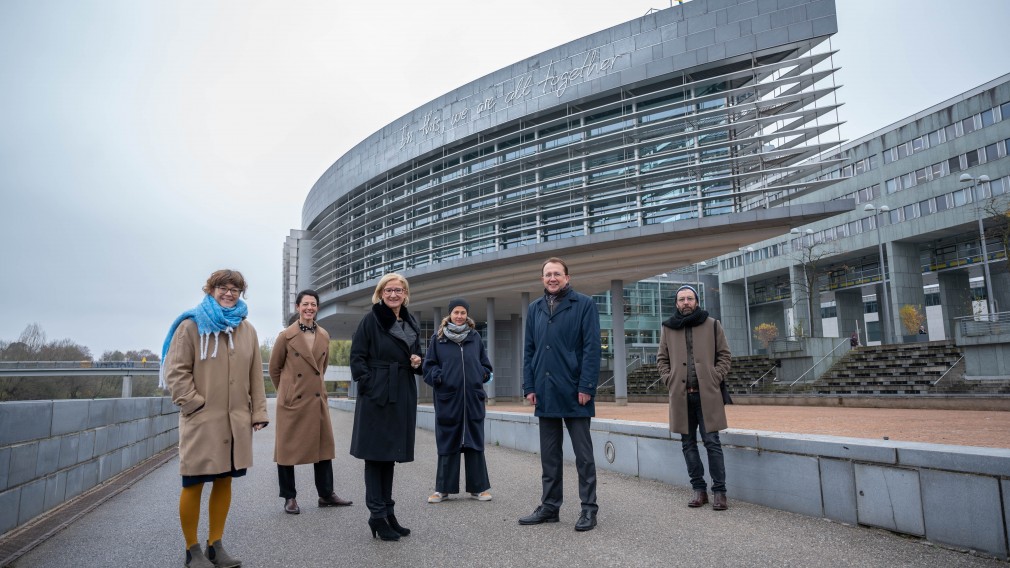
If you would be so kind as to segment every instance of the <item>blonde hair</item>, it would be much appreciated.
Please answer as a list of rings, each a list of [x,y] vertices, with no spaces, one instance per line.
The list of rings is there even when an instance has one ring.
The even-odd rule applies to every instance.
[[[444,339],[445,335],[445,329],[448,323],[450,323],[451,315],[443,316],[438,328],[437,335],[439,339]],[[465,324],[470,327],[471,331],[476,329],[476,322],[472,318],[468,316]]]
[[[375,288],[372,297],[373,304],[376,304],[380,302],[382,297],[382,291],[390,281],[398,280],[402,283],[404,290],[404,297],[402,305],[407,306],[409,303],[409,285],[407,279],[398,273],[389,273],[381,277]]]

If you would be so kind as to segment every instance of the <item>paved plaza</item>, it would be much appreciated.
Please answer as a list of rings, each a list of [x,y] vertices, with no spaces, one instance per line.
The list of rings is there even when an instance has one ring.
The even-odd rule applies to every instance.
[[[352,414],[334,409],[332,415],[338,450],[334,466],[337,494],[356,501],[352,508],[316,508],[311,465],[296,468],[302,515],[284,515],[276,483],[272,427],[256,434],[255,464],[247,477],[236,480],[231,513],[225,535],[225,545],[249,567],[454,566],[524,567],[544,566],[1007,566],[1004,562],[937,547],[883,531],[839,524],[733,500],[733,470],[728,471],[730,510],[688,509],[689,489],[598,470],[600,523],[596,530],[579,534],[572,529],[579,512],[574,464],[565,464],[565,502],[559,524],[520,527],[515,519],[534,510],[540,495],[539,456],[493,446],[486,449],[494,500],[487,502],[458,498],[434,506],[425,500],[433,490],[436,455],[433,433],[418,430],[415,462],[397,465],[394,489],[398,519],[414,531],[410,537],[390,543],[372,539],[366,523],[362,463],[347,454]],[[182,566],[184,547],[178,523],[178,459],[173,459],[19,559],[13,567]],[[206,511],[199,535],[206,537]]]

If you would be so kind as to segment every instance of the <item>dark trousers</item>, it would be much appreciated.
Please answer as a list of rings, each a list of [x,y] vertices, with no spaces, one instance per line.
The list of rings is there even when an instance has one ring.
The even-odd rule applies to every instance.
[[[436,482],[436,491],[440,493],[449,494],[459,493],[459,485],[461,453],[466,469],[465,488],[467,493],[479,493],[490,489],[487,467],[484,452],[464,447],[460,452],[448,455],[438,455]]]
[[[333,477],[332,460],[324,460],[313,464],[315,486],[319,497],[328,497],[334,492],[333,485]],[[278,476],[280,491],[280,497],[286,499],[295,498],[297,494],[295,480],[295,467],[291,465],[285,465],[277,464]]]
[[[682,449],[693,489],[697,491],[707,491],[706,484],[704,477],[705,470],[699,454],[697,442],[697,430],[701,432],[702,440],[707,451],[710,473],[712,480],[712,492],[717,493],[726,493],[724,458],[718,431],[712,432],[706,432],[699,393],[689,393],[687,397],[688,413],[688,434],[682,436]]]
[[[576,459],[576,467],[579,479],[579,488],[582,510],[596,513],[598,509],[596,502],[596,471],[590,429],[590,417],[547,418],[539,417],[539,424],[543,489],[542,504],[554,510],[560,509],[563,501],[563,424],[567,427]]]
[[[370,512],[370,517],[375,519],[394,514],[394,508],[395,502],[392,497],[393,478],[395,462],[389,461],[379,461],[365,460],[364,472],[366,495],[366,505]]]

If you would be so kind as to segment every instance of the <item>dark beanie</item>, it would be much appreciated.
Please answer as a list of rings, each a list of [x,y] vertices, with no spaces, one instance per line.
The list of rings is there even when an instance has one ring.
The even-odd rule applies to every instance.
[[[448,305],[448,311],[451,315],[452,310],[456,307],[460,306],[464,308],[469,315],[470,310],[470,306],[468,302],[461,298],[455,298],[450,301]]]

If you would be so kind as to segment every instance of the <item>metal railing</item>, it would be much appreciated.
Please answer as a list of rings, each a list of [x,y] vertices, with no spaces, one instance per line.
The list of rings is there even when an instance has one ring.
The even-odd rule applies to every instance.
[[[950,368],[949,368],[935,381],[930,386],[935,386],[959,363],[964,359],[963,354],[958,360],[953,363]]]
[[[791,388],[805,376],[816,368],[822,362],[829,357],[833,355],[835,351],[844,345],[849,344],[849,338],[845,338],[834,348],[827,354],[815,362],[813,366],[802,374],[788,386]]]
[[[748,388],[752,389],[759,383],[763,381],[766,376],[778,367],[774,365],[764,373],[756,380],[750,384]]]
[[[991,314],[983,314],[961,317],[955,319],[962,335],[966,337],[996,335],[1010,333],[1010,312],[1000,312]]]

